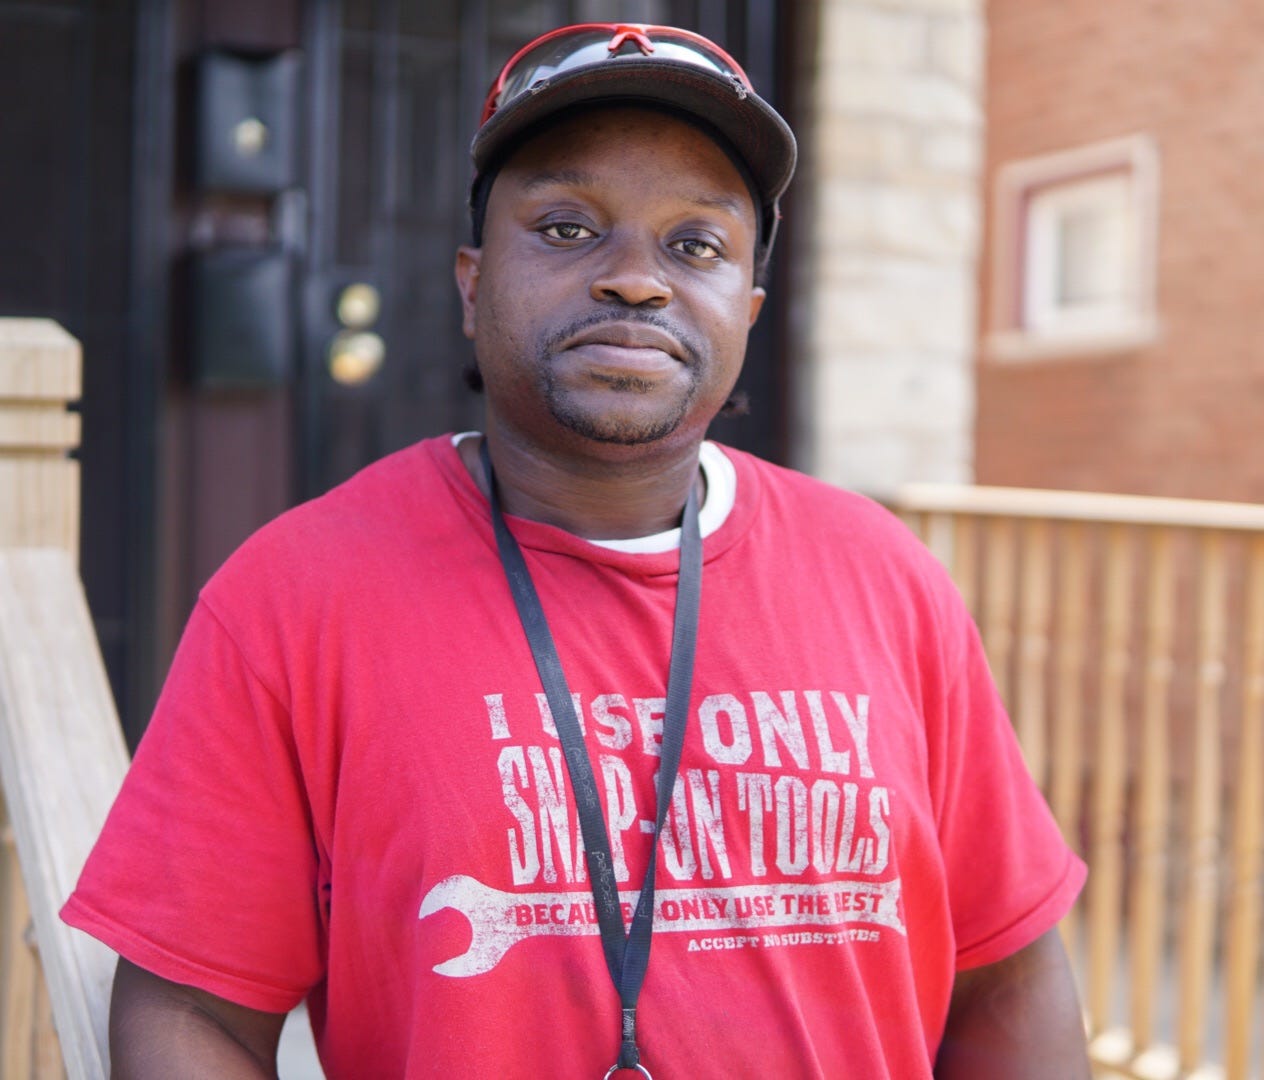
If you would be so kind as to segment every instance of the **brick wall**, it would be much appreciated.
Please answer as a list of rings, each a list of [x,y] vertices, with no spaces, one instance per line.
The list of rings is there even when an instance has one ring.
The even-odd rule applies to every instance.
[[[1153,135],[1160,154],[1158,260],[1159,341],[1142,349],[1110,355],[1006,363],[982,360],[978,370],[976,477],[979,482],[1264,502],[1264,106],[1264,4],[1234,0],[1110,0],[1062,0],[1058,4],[1016,0],[988,0],[986,203],[997,168],[1005,162],[1137,132]],[[984,230],[980,326],[991,322],[988,289],[991,225]]]
[[[797,118],[804,159],[788,225],[794,236],[792,331],[796,346],[794,463],[836,483],[882,495],[907,479],[964,480],[971,476],[975,291],[980,220],[979,175],[982,145],[983,33],[982,0],[822,0],[795,10],[800,36],[793,53],[801,66]]]

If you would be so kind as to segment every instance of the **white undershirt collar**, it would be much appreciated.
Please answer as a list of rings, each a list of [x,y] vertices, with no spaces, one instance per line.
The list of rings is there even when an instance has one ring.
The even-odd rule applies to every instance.
[[[736,496],[736,472],[731,462],[717,444],[705,440],[700,446],[699,461],[706,483],[706,497],[699,513],[700,534],[705,538],[720,528],[733,508]],[[677,549],[680,543],[680,528],[676,528],[646,536],[624,539],[590,540],[597,546],[622,552],[648,554],[665,552]],[[479,432],[469,431],[452,435],[452,443],[455,448],[464,438],[480,436]]]

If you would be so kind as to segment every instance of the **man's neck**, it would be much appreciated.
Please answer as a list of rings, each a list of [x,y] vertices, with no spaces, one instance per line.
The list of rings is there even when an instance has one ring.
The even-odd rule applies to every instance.
[[[519,446],[513,439],[493,436],[489,446],[504,513],[546,523],[590,540],[627,539],[651,535],[678,527],[690,484],[697,484],[700,503],[705,494],[696,443],[678,453],[654,455],[652,460],[578,463],[568,455],[541,453],[538,449]],[[484,495],[488,492],[479,456],[480,438],[461,439],[457,448],[465,467]]]

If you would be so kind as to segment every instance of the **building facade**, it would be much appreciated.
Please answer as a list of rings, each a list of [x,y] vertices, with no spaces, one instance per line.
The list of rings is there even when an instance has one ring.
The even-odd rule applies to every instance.
[[[1264,209],[1264,143],[1259,104],[1264,84],[1264,7],[1226,0],[1197,5],[1129,0],[1103,4],[1080,0],[1054,5],[992,0],[988,3],[987,134],[983,197],[987,211],[980,274],[976,478],[982,483],[1250,501],[1264,501],[1264,456],[1255,449],[1264,413],[1264,249],[1254,240]]]

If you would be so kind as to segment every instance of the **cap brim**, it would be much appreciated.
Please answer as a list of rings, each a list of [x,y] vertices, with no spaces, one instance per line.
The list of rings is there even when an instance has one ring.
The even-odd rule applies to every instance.
[[[797,149],[793,133],[779,114],[752,91],[724,77],[683,62],[637,57],[591,65],[553,76],[520,95],[490,117],[477,132],[470,148],[476,170],[481,174],[533,128],[553,114],[580,104],[623,101],[656,103],[699,117],[721,134],[745,162],[767,207],[775,214],[776,202],[787,186],[794,171]]]

